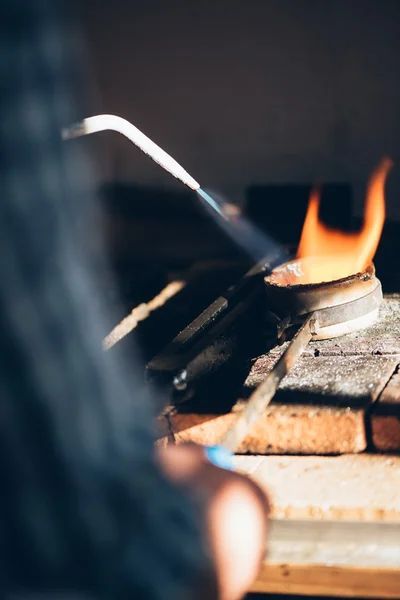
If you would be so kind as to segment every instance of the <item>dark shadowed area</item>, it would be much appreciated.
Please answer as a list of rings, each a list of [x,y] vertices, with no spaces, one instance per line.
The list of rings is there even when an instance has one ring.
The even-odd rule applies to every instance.
[[[400,5],[396,0],[327,0],[271,0],[242,2],[238,0],[205,0],[200,3],[155,0],[141,1],[116,0],[111,4],[104,1],[82,0],[77,10],[86,34],[98,89],[96,112],[115,113],[130,120],[175,157],[204,186],[213,188],[235,201],[243,201],[249,186],[268,185],[310,184],[316,181],[348,184],[354,187],[356,214],[361,214],[364,190],[369,173],[383,154],[391,155],[396,163],[400,155],[399,129]],[[102,138],[109,157],[104,174],[106,179],[163,187],[177,186],[176,182],[116,134],[103,134]],[[400,176],[396,168],[388,183],[388,217],[400,221]]]
[[[396,164],[386,184],[387,221],[375,262],[386,291],[396,288],[393,271],[399,243],[400,202],[399,139],[400,5],[396,0],[340,0],[320,2],[316,0],[206,1],[200,3],[116,0],[112,2],[85,0],[77,3],[76,12],[86,38],[95,92],[92,113],[111,113],[127,118],[181,163],[206,188],[211,188],[242,208],[245,214],[265,231],[287,246],[297,247],[311,186],[317,182],[324,185],[321,214],[327,224],[347,230],[360,227],[365,191],[369,175],[383,154],[391,156]],[[106,208],[106,228],[110,248],[126,289],[131,278],[144,285],[153,272],[151,290],[163,285],[165,270],[184,267],[196,260],[234,259],[244,254],[202,211],[198,198],[117,133],[106,132],[73,142],[88,147],[99,156],[99,179]],[[136,268],[146,263],[145,272]]]

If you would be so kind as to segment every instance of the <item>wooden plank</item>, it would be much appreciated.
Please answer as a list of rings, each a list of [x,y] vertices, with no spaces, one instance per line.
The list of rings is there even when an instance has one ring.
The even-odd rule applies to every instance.
[[[371,416],[371,427],[373,444],[377,450],[385,452],[392,451],[400,451],[400,373],[398,369],[390,380],[379,398],[379,400],[373,408]]]
[[[348,598],[387,598],[396,599],[400,598],[400,569],[347,567],[324,566],[309,564],[292,566],[286,563],[274,565],[267,562],[262,566],[259,576],[249,591],[257,593],[291,595]]]
[[[400,457],[376,455],[349,455],[338,457],[235,457],[236,469],[252,477],[267,491],[272,501],[272,518],[268,538],[266,558],[251,591],[272,594],[296,594],[312,596],[323,596],[375,598],[400,598]]]
[[[250,476],[270,495],[272,506],[272,516],[277,519],[304,519],[395,522],[400,524],[400,456],[361,454],[332,457],[282,456],[235,456],[235,466],[237,470]]]
[[[307,356],[301,357],[291,373],[283,380],[273,401],[243,441],[239,453],[272,454],[336,454],[362,452],[367,446],[365,423],[366,410],[376,399],[395,369],[398,360],[396,356]],[[167,433],[172,434],[176,443],[191,442],[206,445],[218,443],[233,423],[236,415],[242,408],[245,400],[237,402],[230,414],[201,414],[201,408],[194,409],[189,405],[183,406],[168,417],[160,434],[160,443],[168,443]],[[261,382],[277,360],[277,355],[266,355],[255,362],[244,387],[249,391]]]
[[[269,530],[266,558],[252,590],[265,593],[272,593],[373,598],[399,598],[400,588],[400,523],[317,521],[271,520]]]

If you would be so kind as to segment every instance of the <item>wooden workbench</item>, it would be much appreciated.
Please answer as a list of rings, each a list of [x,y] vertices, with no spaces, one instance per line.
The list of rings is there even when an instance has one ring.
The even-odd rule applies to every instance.
[[[251,590],[256,592],[366,598],[400,598],[400,456],[359,454],[336,457],[236,456],[235,461],[236,470],[246,473],[266,490],[272,500],[272,518],[265,560],[258,578]]]

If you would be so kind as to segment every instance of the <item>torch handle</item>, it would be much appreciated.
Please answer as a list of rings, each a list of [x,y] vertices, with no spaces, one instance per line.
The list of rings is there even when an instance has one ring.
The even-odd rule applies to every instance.
[[[308,344],[312,337],[312,333],[316,326],[316,317],[314,312],[306,318],[306,319],[294,336],[288,347],[266,378],[257,388],[250,397],[246,406],[237,418],[234,424],[225,435],[219,445],[233,453],[237,451],[241,443],[248,433],[255,422],[262,414],[265,409],[271,401],[280,383],[289,372]]]
[[[200,188],[200,184],[184,170],[182,166],[136,127],[128,121],[118,116],[104,114],[87,118],[67,128],[63,129],[62,134],[62,139],[67,140],[98,132],[109,130],[118,132],[125,136],[158,164],[175,177],[180,180],[192,190],[196,190]]]

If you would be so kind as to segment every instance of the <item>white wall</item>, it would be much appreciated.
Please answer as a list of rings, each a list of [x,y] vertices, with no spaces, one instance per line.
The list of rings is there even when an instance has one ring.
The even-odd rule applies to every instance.
[[[357,213],[361,210],[363,191],[369,172],[383,153],[389,154],[399,163],[388,184],[388,217],[400,220],[400,101],[400,0],[209,0],[143,0],[139,2],[81,0],[80,9],[101,94],[94,110],[118,114],[129,119],[179,160],[201,183],[218,189],[235,200],[241,199],[247,186],[253,183],[295,183],[322,180],[352,182],[357,190]],[[175,185],[173,180],[116,134],[102,134],[97,142],[109,152],[105,177],[162,185]]]

